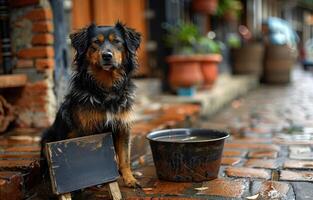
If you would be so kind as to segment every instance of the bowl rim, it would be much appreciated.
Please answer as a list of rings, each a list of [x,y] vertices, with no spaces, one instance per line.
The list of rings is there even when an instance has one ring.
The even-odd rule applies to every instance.
[[[153,131],[147,134],[146,137],[149,141],[161,142],[168,143],[197,143],[210,142],[215,141],[224,140],[230,136],[229,132],[222,130],[211,129],[199,128],[175,128],[173,129],[165,129]],[[199,130],[202,131],[210,131],[224,133],[225,135],[225,136],[217,138],[204,140],[198,141],[165,141],[157,140],[153,138],[152,137],[151,139],[152,135],[165,132],[178,131],[188,131],[186,130],[191,131]]]

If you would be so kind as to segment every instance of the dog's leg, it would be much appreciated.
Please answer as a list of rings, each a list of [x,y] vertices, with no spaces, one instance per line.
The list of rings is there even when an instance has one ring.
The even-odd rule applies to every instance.
[[[116,136],[115,143],[116,149],[119,160],[119,168],[125,184],[129,187],[138,187],[139,185],[138,181],[135,179],[132,173],[130,166],[130,133],[129,128],[125,127],[121,128],[118,128],[120,129],[116,132]]]

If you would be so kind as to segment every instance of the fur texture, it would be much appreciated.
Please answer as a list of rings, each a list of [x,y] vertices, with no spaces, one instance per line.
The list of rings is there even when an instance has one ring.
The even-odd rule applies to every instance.
[[[126,185],[133,187],[137,185],[138,183],[132,174],[130,169],[129,136],[131,124],[130,121],[135,87],[131,79],[131,76],[138,66],[137,61],[136,52],[139,47],[141,38],[140,34],[133,29],[127,27],[118,21],[114,26],[97,26],[93,24],[70,35],[72,45],[77,52],[74,59],[75,69],[71,82],[70,89],[57,113],[56,118],[52,126],[44,132],[42,139],[42,169],[47,170],[44,149],[46,143],[71,138],[107,132],[112,132],[115,146],[118,157],[120,171]]]

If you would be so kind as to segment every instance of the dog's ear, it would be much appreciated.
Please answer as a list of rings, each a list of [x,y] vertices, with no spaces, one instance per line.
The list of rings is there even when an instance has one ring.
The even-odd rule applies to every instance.
[[[97,26],[93,23],[87,27],[81,29],[74,33],[70,34],[71,43],[75,50],[76,50],[77,54],[78,58],[86,52],[90,41],[89,42],[89,38],[90,32]]]
[[[141,39],[141,34],[133,29],[131,28],[126,27],[125,25],[120,22],[117,22],[115,25],[115,27],[122,31],[126,45],[127,48],[130,53],[135,54],[140,45]]]

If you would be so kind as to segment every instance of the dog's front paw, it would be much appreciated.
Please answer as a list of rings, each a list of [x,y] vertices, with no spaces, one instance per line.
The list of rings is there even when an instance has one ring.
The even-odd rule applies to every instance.
[[[134,177],[130,170],[124,170],[123,172],[122,170],[122,175],[125,185],[128,187],[138,188],[138,187],[140,188],[141,187],[140,184]]]

